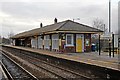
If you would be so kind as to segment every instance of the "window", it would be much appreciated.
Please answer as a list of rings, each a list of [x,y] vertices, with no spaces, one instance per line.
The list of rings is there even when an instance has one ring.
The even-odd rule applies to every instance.
[[[66,34],[66,45],[69,46],[73,46],[73,34]]]
[[[71,35],[67,35],[67,44],[72,44],[72,36]]]
[[[90,46],[90,41],[91,40],[87,39],[85,41],[86,46]]]

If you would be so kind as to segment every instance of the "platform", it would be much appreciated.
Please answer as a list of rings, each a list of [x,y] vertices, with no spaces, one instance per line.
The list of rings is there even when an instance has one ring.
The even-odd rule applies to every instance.
[[[111,57],[111,58],[107,55],[109,54],[104,53],[101,53],[100,57],[97,52],[82,53],[62,53],[49,51],[45,50],[37,49],[22,47],[15,46],[5,45],[11,47],[25,50],[38,53],[41,54],[52,56],[60,58],[64,58],[65,59],[79,62],[88,64],[93,65],[100,66],[101,67],[105,67],[111,69],[117,70],[120,71],[120,58],[119,60],[120,56],[119,54],[114,55],[116,56],[115,57]]]
[[[1,62],[0,65],[0,80],[2,80],[3,75],[2,72]],[[2,60],[2,56],[0,52],[0,62]]]
[[[1,62],[2,56],[0,52],[0,80],[2,80],[4,76],[3,74],[3,70],[1,64]]]
[[[0,80],[2,80],[2,76],[4,75],[2,75],[1,64],[0,67]]]

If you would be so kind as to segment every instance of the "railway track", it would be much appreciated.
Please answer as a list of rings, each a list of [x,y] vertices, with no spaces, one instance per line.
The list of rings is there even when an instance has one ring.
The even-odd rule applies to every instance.
[[[26,70],[21,66],[14,61],[9,57],[6,55],[2,53],[2,58],[1,65],[8,79],[9,80],[38,80],[36,77]]]
[[[47,62],[39,59],[30,55],[24,54],[25,53],[18,54],[20,53],[13,53],[23,59],[28,61],[29,62],[42,69],[46,71],[47,72],[51,73],[57,77],[55,78],[66,79],[64,80],[70,79],[74,79],[87,80],[91,80],[91,78],[87,76],[81,74],[67,69],[62,67],[60,67],[58,66]]]
[[[31,57],[32,56],[26,56],[28,57],[27,60],[28,61],[33,63],[31,64],[33,64],[46,70],[58,76],[60,76],[64,78],[82,78],[82,80],[85,79],[90,79],[90,77],[85,76],[81,74],[74,72],[70,70],[68,70],[64,68],[60,67],[50,63],[48,63],[39,59]],[[22,55],[25,56],[27,55]]]

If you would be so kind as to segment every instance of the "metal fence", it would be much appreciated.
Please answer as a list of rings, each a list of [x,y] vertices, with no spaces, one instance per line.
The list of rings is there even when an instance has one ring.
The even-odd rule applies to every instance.
[[[118,45],[119,47],[118,38],[118,34],[116,34],[110,33],[112,34],[107,34],[103,35],[105,34],[101,35],[97,35],[95,39],[92,39],[92,44],[93,42],[96,46],[96,50],[99,54],[100,56],[102,52],[107,52],[108,54],[108,56],[112,57],[113,55],[113,58],[115,54],[119,54],[119,50]]]

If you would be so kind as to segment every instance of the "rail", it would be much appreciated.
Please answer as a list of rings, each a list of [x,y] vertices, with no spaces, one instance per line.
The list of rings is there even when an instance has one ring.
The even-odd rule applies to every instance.
[[[14,64],[21,70],[23,70],[23,71],[27,76],[28,74],[28,77],[34,80],[40,80],[38,79],[28,71],[26,70],[21,66],[9,57],[5,54],[3,52],[2,55],[6,57],[8,59]],[[2,66],[6,73],[9,80],[15,80],[15,79],[12,74],[11,74],[7,68],[7,66],[6,68],[3,62],[1,62]]]

